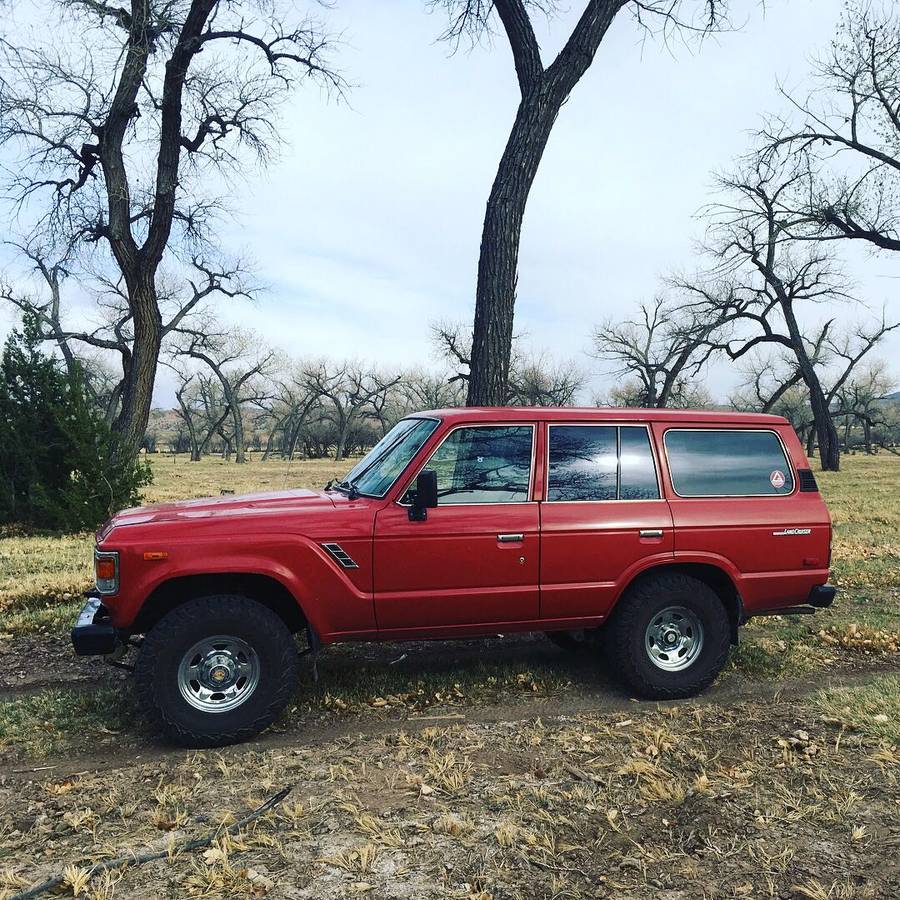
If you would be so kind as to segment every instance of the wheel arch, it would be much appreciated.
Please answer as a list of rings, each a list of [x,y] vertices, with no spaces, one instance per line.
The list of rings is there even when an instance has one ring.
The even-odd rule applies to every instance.
[[[245,596],[272,610],[279,616],[292,633],[298,632],[307,626],[308,620],[299,601],[283,583],[271,575],[241,572],[198,574],[171,577],[157,585],[143,603],[129,630],[133,633],[146,633],[167,613],[194,598],[216,594],[228,594]]]
[[[738,630],[743,621],[743,605],[740,593],[732,577],[724,568],[709,562],[667,562],[654,565],[641,571],[635,575],[624,585],[617,598],[616,602],[636,585],[663,573],[678,573],[692,577],[704,583],[714,591],[722,602],[729,617],[732,642],[736,644],[738,640]]]

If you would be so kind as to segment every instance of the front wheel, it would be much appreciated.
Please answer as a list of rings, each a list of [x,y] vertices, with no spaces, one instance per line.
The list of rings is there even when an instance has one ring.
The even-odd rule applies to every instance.
[[[616,672],[637,695],[649,699],[673,699],[697,695],[712,683],[726,662],[731,642],[731,625],[722,599],[704,582],[680,573],[665,573],[647,577],[631,588],[619,603],[603,633],[603,644]]]
[[[270,609],[249,598],[236,595],[217,595],[193,599],[169,612],[146,634],[135,668],[136,687],[141,703],[155,724],[174,742],[191,747],[209,747],[237,743],[257,735],[275,720],[291,698],[299,676],[299,660],[293,637],[283,621]]]

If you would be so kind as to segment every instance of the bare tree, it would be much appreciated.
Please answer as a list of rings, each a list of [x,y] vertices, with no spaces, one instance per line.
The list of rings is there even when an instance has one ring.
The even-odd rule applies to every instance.
[[[524,354],[515,352],[512,360],[508,387],[507,402],[512,405],[525,406],[570,406],[574,404],[586,381],[585,372],[572,361],[555,362],[545,353],[534,353]]]
[[[741,359],[757,347],[786,347],[792,354],[809,393],[821,463],[825,470],[838,470],[840,449],[827,395],[816,365],[816,346],[829,335],[830,320],[816,339],[811,342],[799,317],[805,307],[827,301],[850,300],[844,277],[833,257],[822,244],[791,241],[779,200],[804,176],[801,168],[774,166],[764,154],[754,156],[740,173],[719,180],[726,197],[710,208],[709,249],[717,261],[711,273],[697,279],[675,279],[680,288],[697,299],[693,311],[699,316],[715,316],[722,330],[714,345],[732,360]]]
[[[619,381],[607,391],[598,393],[593,398],[593,405],[600,407],[646,407],[646,394],[642,382],[634,378]],[[715,405],[711,394],[704,384],[696,381],[683,380],[678,382],[669,397],[668,408],[696,409],[710,408]]]
[[[900,13],[894,4],[883,5],[864,0],[852,0],[847,5],[838,33],[827,54],[815,62],[816,88],[803,99],[785,93],[793,114],[772,118],[762,135],[770,154],[806,157],[807,177],[782,199],[785,211],[789,211],[793,234],[815,240],[844,239],[862,241],[882,250],[900,251],[900,35]]]
[[[61,296],[74,266],[74,243],[70,243],[60,255],[52,256],[52,249],[33,241],[26,244],[14,244],[24,258],[28,259],[46,286],[47,297],[33,296],[15,290],[8,284],[0,283],[0,298],[22,311],[34,315],[42,329],[43,339],[57,346],[71,375],[77,366],[83,372],[89,391],[109,422],[113,423],[120,413],[121,401],[134,353],[134,334],[131,310],[123,278],[112,279],[101,273],[83,272],[75,276],[80,285],[95,294],[100,323],[90,329],[73,330],[63,319],[66,303]],[[160,321],[160,336],[163,343],[180,327],[189,325],[203,309],[203,305],[211,296],[251,298],[256,291],[245,284],[246,270],[240,261],[224,266],[212,267],[196,257],[193,261],[194,271],[186,284],[161,270],[157,273],[156,292]],[[121,375],[115,377],[107,365],[110,356],[117,360]]]
[[[199,461],[208,448],[213,436],[220,433],[232,411],[225,401],[221,385],[213,372],[198,371],[183,364],[185,360],[176,359],[165,363],[176,376],[175,396],[177,405],[176,413],[187,431],[191,461]]]
[[[727,3],[715,0],[589,0],[562,49],[550,64],[544,65],[531,17],[533,12],[550,15],[557,9],[554,0],[432,0],[431,5],[446,8],[450,22],[442,37],[457,45],[461,39],[477,40],[490,33],[498,19],[511,50],[521,98],[489,196],[482,230],[467,403],[471,405],[503,405],[510,368],[520,235],[526,202],[558,113],[590,65],[613,20],[622,10],[629,9],[640,25],[668,33],[687,31],[701,33],[722,26]]]
[[[193,358],[205,364],[218,380],[231,422],[231,435],[225,442],[234,449],[236,463],[246,462],[245,433],[243,415],[243,406],[260,403],[266,395],[265,386],[259,383],[259,377],[265,373],[274,356],[273,352],[262,347],[257,336],[238,330],[232,330],[227,333],[216,332],[208,321],[202,328],[191,330],[184,327],[177,329],[181,341],[175,351],[176,356]],[[225,439],[222,420],[215,429]]]
[[[464,404],[465,394],[461,380],[456,375],[445,373],[433,373],[422,370],[414,370],[404,374],[402,380],[398,386],[401,400],[403,414],[424,410],[457,407]]]
[[[271,378],[269,396],[256,404],[261,409],[262,423],[267,425],[268,433],[263,459],[268,459],[277,445],[282,457],[292,458],[302,430],[314,415],[321,415],[321,397],[311,389],[301,367],[282,358],[275,367],[280,373]]]
[[[857,423],[861,425],[865,452],[871,455],[873,451],[873,431],[886,425],[888,408],[885,402],[888,396],[896,387],[896,383],[883,360],[875,360],[845,382],[837,393],[837,407],[835,413],[837,417],[844,416],[848,424]]]
[[[388,376],[367,372],[357,363],[332,364],[324,360],[305,368],[304,377],[309,390],[326,403],[329,409],[328,415],[336,429],[335,459],[340,460],[345,457],[350,430],[361,418],[374,413],[373,402],[401,380],[401,376]]]
[[[730,399],[731,406],[737,410],[754,411],[770,413],[778,409],[787,395],[795,388],[803,383],[802,374],[797,365],[793,353],[783,348],[778,348],[771,352],[751,352],[739,367],[744,377],[743,381],[733,393]],[[806,427],[809,416],[805,415],[801,423]],[[799,422],[792,419],[792,423],[796,428]]]
[[[317,23],[307,19],[292,25],[275,5],[261,4],[253,11],[225,0],[132,0],[124,5],[106,0],[50,0],[39,7],[48,22],[32,46],[19,46],[13,36],[0,34],[0,143],[19,153],[8,187],[21,214],[34,212],[36,231],[59,236],[64,243],[105,244],[128,308],[131,337],[128,354],[123,354],[123,383],[115,426],[125,453],[137,452],[147,423],[164,329],[157,283],[160,267],[168,256],[175,272],[202,271],[217,254],[208,242],[209,224],[221,203],[203,195],[200,184],[207,171],[238,170],[237,164],[245,148],[263,163],[278,138],[274,112],[297,76],[309,76],[340,90],[341,82],[323,62],[329,45]]]
[[[501,400],[501,405],[536,406],[571,405],[584,386],[586,375],[574,361],[557,362],[546,352],[526,349],[520,336],[513,336],[509,370]],[[448,377],[448,384],[461,386],[469,383],[471,374],[468,350],[472,343],[471,331],[458,323],[446,321],[432,324],[432,340],[438,357],[453,369],[453,374]]]
[[[607,320],[594,331],[595,354],[599,359],[613,363],[616,367],[608,374],[634,379],[638,386],[635,405],[649,407],[684,406],[688,390],[687,379],[698,376],[715,348],[709,339],[719,326],[719,317],[704,311],[700,316],[690,303],[684,305],[663,296],[658,296],[651,302],[641,304],[636,318],[618,322]]]

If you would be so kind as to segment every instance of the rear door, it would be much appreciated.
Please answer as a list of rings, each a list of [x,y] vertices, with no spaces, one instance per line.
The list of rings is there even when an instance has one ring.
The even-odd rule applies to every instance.
[[[502,425],[461,425],[448,433],[424,467],[437,471],[439,506],[428,510],[426,521],[410,521],[405,497],[378,512],[376,519],[374,543],[374,579],[376,619],[380,630],[416,629],[532,620],[538,618],[539,504],[531,499],[536,426],[533,422]]]
[[[746,609],[762,609],[805,601],[810,587],[828,580],[830,519],[810,472],[802,489],[798,470],[808,467],[800,445],[788,426],[747,428],[669,427],[657,426],[667,462],[670,504],[674,520],[676,558],[716,557],[729,563],[738,581]]]
[[[547,620],[606,615],[622,583],[651,556],[667,561],[673,552],[673,522],[667,502],[661,497],[656,461],[647,426],[592,423],[549,424],[548,428],[544,499],[541,512],[541,616]]]

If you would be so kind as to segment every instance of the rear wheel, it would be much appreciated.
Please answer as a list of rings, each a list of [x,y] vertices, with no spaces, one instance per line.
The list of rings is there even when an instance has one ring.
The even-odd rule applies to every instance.
[[[615,671],[637,695],[650,699],[669,699],[693,696],[708,687],[714,680],[726,661],[731,641],[731,628],[727,612],[721,598],[704,582],[684,574],[671,572],[646,577],[631,588],[618,604],[611,620],[605,628],[603,644]]]
[[[296,687],[300,663],[293,637],[283,621],[270,609],[249,598],[236,595],[216,595],[190,600],[164,616],[145,637],[135,668],[136,687],[141,703],[155,724],[173,741],[191,747],[219,746],[247,740],[268,727],[284,709]]]

